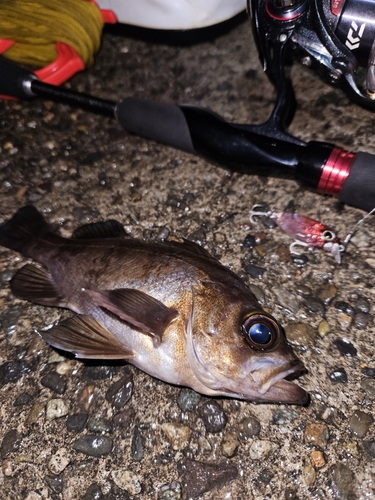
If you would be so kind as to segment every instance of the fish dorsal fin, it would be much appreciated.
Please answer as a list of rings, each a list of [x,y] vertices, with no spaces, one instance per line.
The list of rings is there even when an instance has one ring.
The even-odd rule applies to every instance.
[[[212,260],[216,260],[211,254],[200,245],[194,242],[184,238],[183,237],[182,241],[175,240],[171,240],[167,243],[175,247],[179,247],[184,250],[192,253],[196,255],[199,255]]]
[[[71,238],[78,239],[87,239],[110,238],[120,238],[129,237],[124,228],[122,224],[115,220],[111,219],[103,222],[97,222],[83,225],[77,228],[73,233]]]
[[[177,317],[178,311],[166,306],[160,301],[145,293],[139,290],[130,288],[122,288],[124,289],[104,290],[85,290],[97,305],[107,309],[135,327],[145,331],[153,336],[157,344],[161,342],[164,331],[173,319]]]
[[[45,331],[39,332],[43,339],[49,344],[55,348],[74,353],[77,358],[98,359],[125,359],[133,357],[133,352],[128,349],[119,342],[102,324],[92,317],[83,315],[77,315]]]
[[[11,288],[14,295],[21,299],[27,300],[41,305],[50,306],[63,306],[64,304],[63,297],[61,296],[56,288],[51,275],[46,269],[38,267],[32,264],[28,264],[19,270],[11,282]]]

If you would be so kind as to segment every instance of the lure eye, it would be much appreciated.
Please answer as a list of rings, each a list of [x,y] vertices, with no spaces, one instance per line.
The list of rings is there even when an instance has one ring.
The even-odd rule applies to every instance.
[[[325,230],[324,232],[323,230],[322,237],[328,242],[332,241],[336,238],[336,234],[333,232],[329,230]]]
[[[280,336],[280,328],[272,316],[270,316],[263,312],[255,311],[245,316],[242,326],[242,333],[245,339],[252,348],[258,350],[268,350],[274,348],[278,343]]]

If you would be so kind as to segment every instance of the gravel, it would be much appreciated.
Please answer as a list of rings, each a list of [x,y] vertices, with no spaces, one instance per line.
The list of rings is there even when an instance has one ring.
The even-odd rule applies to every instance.
[[[64,235],[69,235],[81,223],[112,219],[122,222],[129,236],[162,240],[168,237],[188,238],[197,242],[245,280],[263,307],[277,318],[306,369],[297,382],[310,393],[311,402],[307,407],[250,403],[240,400],[202,396],[188,389],[161,382],[122,362],[79,360],[48,347],[36,333],[71,315],[67,310],[36,305],[13,297],[9,282],[26,260],[9,250],[0,247],[0,498],[35,500],[39,498],[93,500],[184,499],[215,500],[219,498],[297,500],[372,498],[375,473],[374,406],[375,402],[374,327],[374,217],[363,222],[337,264],[329,253],[318,250],[290,256],[291,237],[280,230],[249,223],[249,211],[255,203],[265,202],[273,212],[284,211],[292,199],[296,212],[325,222],[343,238],[365,213],[352,207],[339,205],[334,198],[317,194],[294,181],[231,171],[199,158],[126,133],[115,120],[40,99],[27,101],[0,101],[0,225],[20,207],[32,201]],[[207,107],[236,123],[263,123],[270,113],[275,91],[261,69],[248,22],[220,38],[188,47],[170,46],[106,34],[94,67],[70,80],[71,88],[115,101],[133,95],[169,103],[188,102]],[[324,141],[375,154],[374,114],[349,102],[339,90],[327,85],[308,69],[296,64],[291,70],[298,108],[289,131],[305,141]]]

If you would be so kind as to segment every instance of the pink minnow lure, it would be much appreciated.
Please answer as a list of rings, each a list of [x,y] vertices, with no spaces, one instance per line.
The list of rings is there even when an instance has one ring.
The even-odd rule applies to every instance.
[[[331,253],[337,262],[341,263],[341,257],[340,253],[345,250],[345,246],[340,244],[340,240],[334,231],[321,222],[303,215],[287,212],[275,212],[269,211],[265,212],[258,209],[264,207],[263,205],[257,204],[252,207],[250,214],[251,223],[255,223],[254,217],[265,216],[271,219],[284,231],[296,240],[290,246],[290,252],[294,254],[299,254],[295,249],[296,246],[302,246],[310,248],[319,248]]]

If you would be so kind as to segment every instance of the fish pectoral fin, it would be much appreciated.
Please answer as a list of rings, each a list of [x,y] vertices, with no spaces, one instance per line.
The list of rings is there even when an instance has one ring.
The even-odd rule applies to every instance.
[[[160,301],[145,293],[136,289],[128,288],[123,289],[105,290],[85,290],[97,305],[107,309],[135,327],[145,331],[155,338],[159,343],[162,339],[163,333],[172,320],[178,316],[178,311],[165,305]]]
[[[41,305],[50,306],[64,306],[64,301],[62,296],[61,296],[56,288],[51,275],[46,269],[38,267],[32,264],[27,264],[17,272],[11,283],[11,288],[14,295],[21,299],[27,300]]]
[[[119,238],[130,237],[126,232],[122,224],[115,220],[111,219],[103,222],[97,222],[83,225],[77,228],[72,234],[72,238],[77,239],[88,239],[111,238]]]
[[[133,357],[134,353],[121,344],[100,322],[90,316],[81,315],[77,315],[45,331],[39,332],[43,339],[49,344],[55,348],[74,353],[77,358],[100,359],[125,359]]]

